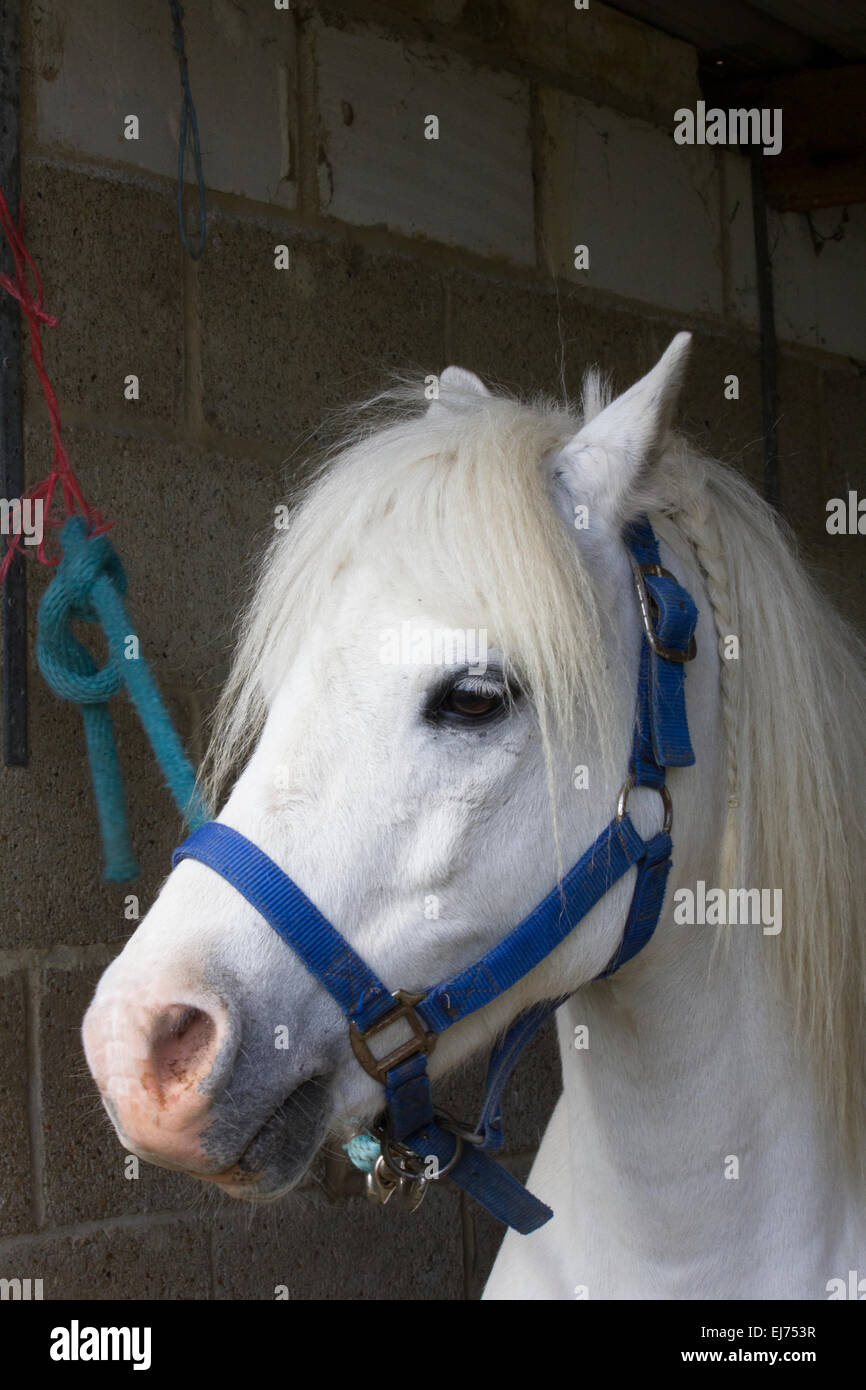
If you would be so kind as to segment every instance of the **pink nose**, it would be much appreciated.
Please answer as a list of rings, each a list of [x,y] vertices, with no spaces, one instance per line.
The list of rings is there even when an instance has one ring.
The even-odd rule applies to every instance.
[[[92,1073],[128,1148],[148,1159],[174,1166],[206,1171],[215,1165],[202,1150],[200,1137],[210,1109],[216,1083],[215,1062],[221,1054],[220,1073],[231,1060],[223,1046],[230,1033],[227,1011],[214,999],[168,1003],[114,994],[94,1001],[85,1017],[83,1029],[85,1052]]]

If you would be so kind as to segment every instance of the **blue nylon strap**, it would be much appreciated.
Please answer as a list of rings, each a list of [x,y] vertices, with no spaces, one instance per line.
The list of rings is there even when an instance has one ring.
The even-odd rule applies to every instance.
[[[672,842],[669,834],[661,832],[647,843],[646,854],[639,864],[637,877],[625,929],[618,950],[609,964],[595,979],[606,979],[638,953],[647,944],[655,929],[661,912],[667,879],[671,866]]]
[[[465,1145],[461,1157],[447,1175],[494,1217],[523,1234],[529,1234],[551,1219],[553,1212],[549,1207],[531,1194],[517,1178],[475,1146]],[[434,1121],[404,1142],[423,1159],[435,1156],[440,1168],[444,1169],[454,1157],[457,1141],[452,1133]]]
[[[659,788],[665,783],[666,769],[657,763],[652,732],[653,708],[651,697],[651,647],[644,636],[641,643],[632,753],[629,768],[637,786]]]
[[[659,917],[671,863],[672,843],[669,835],[662,832],[646,843],[646,854],[638,863],[638,875],[627,920],[619,948],[606,968],[594,978],[606,979],[638,953],[651,938]],[[545,1001],[519,1015],[492,1052],[488,1066],[483,1107],[476,1128],[483,1141],[481,1147],[490,1153],[501,1147],[504,1138],[501,1121],[501,1102],[503,1091],[513,1069],[526,1047],[546,1020],[565,1002],[568,995],[553,1000]]]
[[[281,936],[362,1032],[395,1007],[392,994],[304,893],[264,852],[238,832],[221,822],[209,822],[192,833],[172,854],[173,867],[186,857],[205,863],[233,885],[244,896]]]
[[[493,1050],[488,1065],[483,1106],[475,1131],[482,1139],[481,1148],[488,1152],[495,1152],[502,1146],[504,1139],[501,1116],[501,1104],[503,1091],[513,1069],[526,1047],[542,1025],[569,996],[564,996],[551,1001],[545,1001],[520,1014]]]
[[[645,854],[645,844],[628,816],[619,821],[610,822],[590,848],[540,904],[510,933],[478,961],[451,979],[433,988],[416,1007],[416,1011],[432,1031],[440,1032],[497,997],[523,977],[552,951],[607,892]]]
[[[493,1050],[488,1064],[484,1104],[475,1132],[484,1151],[493,1152],[500,1148],[503,1142],[501,1123],[501,1100],[503,1091],[511,1072],[523,1051],[542,1025],[569,996],[562,996],[558,999],[543,1002],[520,1014]],[[386,1099],[390,1123],[390,1133],[398,1142],[405,1143],[412,1134],[432,1121],[434,1112],[426,1069],[426,1055],[417,1054],[389,1070],[386,1088]]]
[[[691,746],[685,712],[685,667],[683,663],[667,660],[650,648],[650,696],[652,705],[651,732],[655,761],[664,768],[691,765],[695,760]],[[666,576],[644,575],[646,589],[658,604],[654,631],[665,646],[683,652],[687,650],[697,622],[697,610],[690,596],[675,579]]]
[[[436,1120],[431,1096],[426,1054],[417,1054],[389,1070],[385,1094],[389,1133],[392,1138],[414,1152],[424,1161],[434,1156],[441,1170],[454,1158],[458,1140]],[[552,1216],[551,1210],[526,1190],[520,1182],[482,1151],[482,1146],[467,1144],[448,1176],[465,1190],[495,1218],[525,1234],[535,1230]],[[540,1009],[531,1011],[538,1016],[517,1049],[513,1050],[492,1102],[498,1113],[498,1098],[519,1051],[543,1020]],[[544,1006],[546,1017],[555,1005]]]
[[[239,832],[219,822],[211,822],[192,833],[173,855],[173,867],[187,857],[204,863],[231,883],[266,919],[362,1031],[388,1013],[395,1004],[392,995],[310,900],[268,856]],[[646,861],[669,851],[670,841],[666,834],[644,843],[627,815],[621,822],[611,822],[562,882],[510,935],[476,964],[443,987],[436,987],[415,1009],[433,1031],[442,1031],[515,983],[555,946],[629,868],[639,865],[638,885],[646,874]],[[491,1055],[478,1132],[484,1143],[467,1145],[448,1175],[497,1219],[525,1234],[549,1221],[552,1211],[482,1150],[501,1147],[501,1097],[509,1075],[527,1043],[562,999],[537,1005],[514,1022]],[[455,1157],[456,1137],[436,1121],[427,1071],[427,1056],[420,1051],[388,1071],[385,1098],[391,1136],[424,1159],[434,1155],[442,1169]],[[632,906],[616,964],[622,963],[641,948],[654,926],[649,893]],[[442,1006],[442,990],[456,1005],[437,1028],[434,1023]]]
[[[385,1093],[390,1132],[397,1142],[406,1143],[411,1135],[433,1122],[434,1112],[427,1069],[427,1056],[423,1053],[418,1053],[388,1070]]]
[[[692,765],[695,760],[689,737],[685,705],[685,667],[683,663],[665,659],[654,650],[644,634],[641,645],[634,739],[630,769],[637,785],[657,788],[664,784],[666,767]],[[654,633],[665,647],[683,653],[687,651],[697,623],[697,609],[689,593],[673,576],[644,573],[643,578],[645,589],[656,605]],[[648,519],[643,516],[629,524],[624,533],[624,538],[632,558],[637,564],[662,566],[658,544]]]
[[[632,557],[639,563],[651,565],[661,565],[660,554],[657,539],[647,516],[642,514],[625,525],[623,532],[623,539]]]

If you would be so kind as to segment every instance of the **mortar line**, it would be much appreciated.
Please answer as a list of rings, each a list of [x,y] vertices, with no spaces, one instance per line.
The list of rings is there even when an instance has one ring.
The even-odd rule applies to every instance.
[[[152,1227],[167,1226],[181,1222],[193,1226],[200,1224],[191,1212],[177,1210],[152,1211],[45,1228],[37,1232],[26,1233],[0,1240],[0,1255],[14,1254],[20,1248],[30,1249],[41,1247],[56,1240],[82,1238],[124,1230],[148,1229]]]
[[[183,257],[183,405],[184,421],[187,433],[195,440],[202,442],[205,424],[202,395],[202,361],[198,285],[198,263],[181,247],[180,252]]]
[[[459,1205],[461,1225],[463,1280],[463,1301],[474,1301],[473,1289],[476,1270],[476,1247],[474,1219],[467,1194],[461,1191]]]
[[[420,237],[411,237],[389,229],[344,223],[321,213],[301,215],[299,211],[208,188],[209,224],[218,217],[242,226],[257,225],[311,238],[342,248],[358,246],[366,253],[383,257],[395,256],[443,273],[452,270],[493,283],[504,283],[542,294],[553,293],[549,270],[540,272],[536,264],[525,264]],[[637,299],[614,289],[579,285],[565,278],[559,282],[567,298],[606,312],[640,317],[643,322],[659,325],[669,338],[673,323],[682,326],[683,312],[665,304]],[[750,348],[759,346],[759,332],[723,312],[691,311],[686,317],[690,328],[708,337],[728,337],[733,334]],[[90,177],[145,184],[141,176],[127,177],[126,171],[84,157],[77,160],[30,152],[23,159],[68,169]],[[815,346],[786,339],[780,342],[780,353],[797,360],[818,362],[829,370],[855,373],[848,352]],[[202,442],[210,446],[223,436],[208,426],[192,441],[178,431],[179,443]],[[155,177],[149,186],[165,194],[170,180]],[[262,441],[249,440],[249,449],[263,448]],[[154,433],[159,433],[159,420],[152,416]],[[25,416],[32,425],[34,418],[29,409]],[[71,420],[74,406],[64,407]]]
[[[286,448],[277,442],[233,434],[203,423],[199,432],[195,433],[158,417],[139,418],[132,420],[128,415],[99,412],[75,405],[63,408],[66,428],[106,433],[120,438],[151,443],[155,442],[170,448],[201,450],[230,457],[238,455],[278,466],[286,460]],[[26,416],[28,424],[42,424],[42,421]]]
[[[0,976],[7,976],[17,972],[33,970],[42,971],[46,969],[71,970],[79,967],[110,962],[123,942],[101,943],[78,945],[58,945],[50,947],[13,947],[0,949]]]
[[[40,1032],[41,1010],[41,971],[35,966],[31,966],[26,973],[25,981],[26,1003],[26,1042],[28,1097],[28,1117],[31,1157],[31,1186],[34,1222],[39,1231],[46,1223],[44,1134],[42,1120],[42,1065]]]
[[[454,309],[452,288],[446,276],[442,273],[440,280],[442,291],[442,336],[444,356],[443,367],[454,361],[454,342],[453,319]]]
[[[830,445],[827,409],[826,388],[826,369],[822,366],[816,366],[816,388],[819,424],[819,450],[821,481],[825,497],[830,496],[830,488],[832,484],[831,473]]]
[[[529,84],[529,125],[531,172],[533,187],[533,231],[535,247],[535,263],[537,271],[543,273],[548,269],[553,270],[544,264],[544,256],[547,248],[544,212],[544,184],[545,178],[544,133],[540,91],[535,81]]]
[[[208,1238],[208,1301],[216,1301],[216,1229],[214,1223],[210,1223]]]

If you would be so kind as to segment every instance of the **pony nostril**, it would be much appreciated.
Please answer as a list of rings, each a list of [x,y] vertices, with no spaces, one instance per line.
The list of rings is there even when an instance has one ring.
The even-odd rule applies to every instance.
[[[195,1006],[176,1004],[165,1009],[156,1023],[151,1043],[151,1060],[158,1088],[163,1094],[190,1086],[205,1077],[212,1067],[217,1041],[217,1026],[209,1014]]]

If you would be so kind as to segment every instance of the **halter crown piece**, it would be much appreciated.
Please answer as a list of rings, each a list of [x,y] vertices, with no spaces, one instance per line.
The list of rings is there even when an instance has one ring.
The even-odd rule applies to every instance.
[[[225,824],[211,821],[193,832],[174,852],[172,864],[190,857],[210,867],[235,887],[281,936],[335,1000],[348,1019],[351,1045],[360,1065],[385,1088],[385,1112],[376,1136],[362,1136],[368,1147],[368,1192],[382,1202],[396,1189],[402,1204],[413,1209],[424,1194],[426,1181],[447,1175],[494,1217],[525,1235],[550,1220],[553,1213],[490,1155],[502,1147],[501,1099],[504,1086],[525,1045],[567,996],[540,1003],[517,1017],[493,1051],[488,1066],[483,1108],[477,1126],[470,1132],[433,1105],[426,1063],[440,1033],[510,989],[552,951],[632,866],[638,871],[620,947],[597,979],[611,976],[649,942],[660,916],[672,854],[672,803],[665,782],[665,768],[694,764],[685,710],[685,663],[694,657],[697,608],[688,592],[661,566],[658,544],[647,516],[628,524],[622,536],[630,554],[643,624],[633,742],[628,775],[620,793],[616,815],[558,885],[507,935],[473,965],[424,993],[391,992],[286,873],[248,839]],[[627,811],[628,792],[637,785],[656,789],[665,808],[663,829],[646,840],[639,835]],[[385,1055],[375,1055],[370,1040],[402,1019],[412,1036]]]

